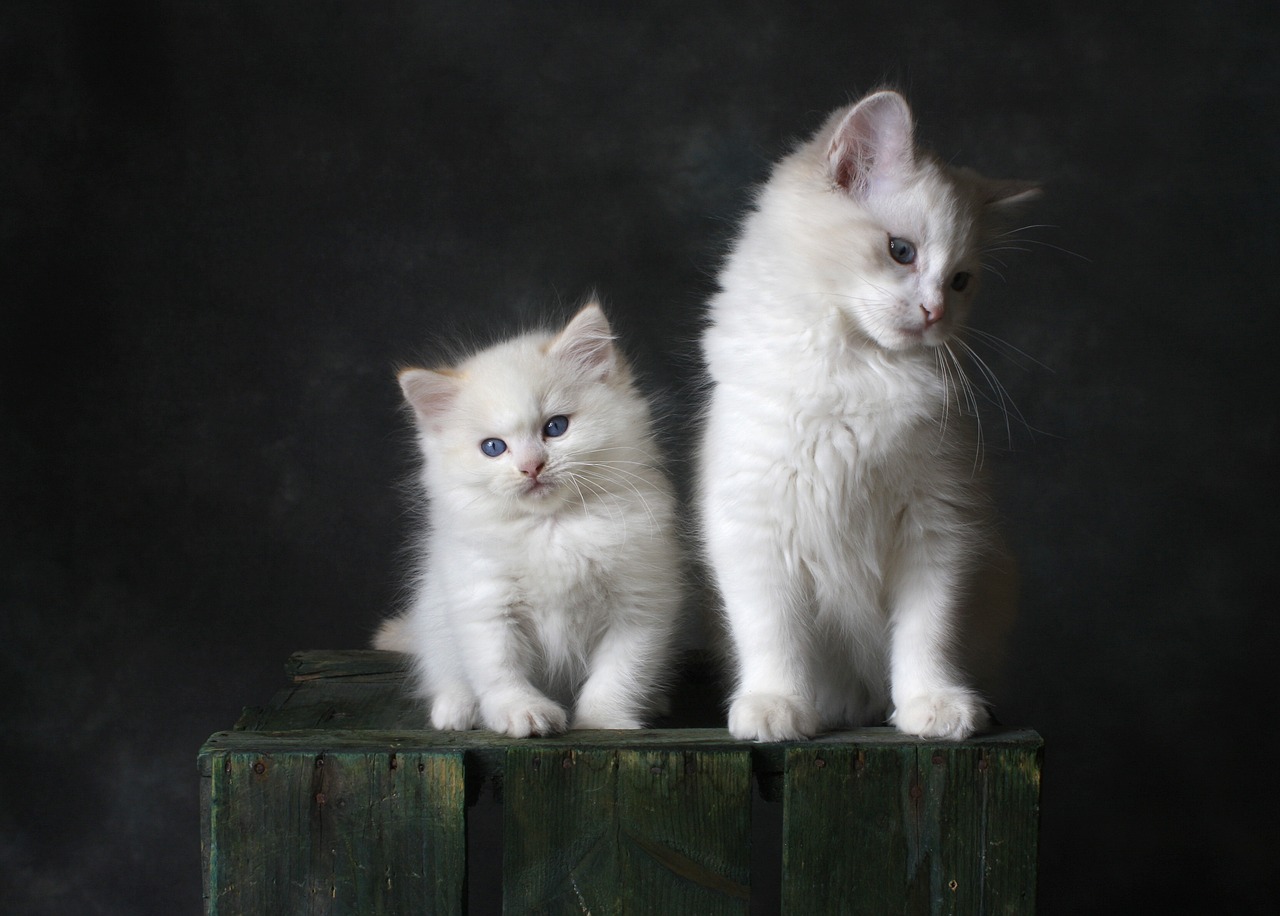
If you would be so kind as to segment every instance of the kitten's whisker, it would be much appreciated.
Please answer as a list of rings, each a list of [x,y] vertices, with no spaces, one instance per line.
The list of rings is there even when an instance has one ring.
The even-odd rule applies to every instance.
[[[998,352],[1012,353],[1051,373],[1055,370],[1031,356],[1024,351],[999,337],[986,331],[970,327],[965,330],[981,338],[979,342],[986,344]]]
[[[995,234],[994,238],[1000,238],[1015,235],[1019,233],[1034,229],[1057,229],[1061,227],[1050,224],[1030,224],[1028,225],[1008,230]]]
[[[986,362],[966,343],[962,340],[957,340],[975,363],[983,374],[992,390],[998,399],[995,404],[1004,413],[1007,438],[1011,447],[1013,441],[1010,420],[1011,413],[1028,430],[1029,426],[1009,393]]]

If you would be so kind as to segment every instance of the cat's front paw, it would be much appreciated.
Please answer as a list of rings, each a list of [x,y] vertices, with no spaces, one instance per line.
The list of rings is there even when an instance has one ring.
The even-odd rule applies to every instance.
[[[806,739],[818,733],[820,722],[817,711],[813,704],[798,696],[747,693],[740,696],[731,704],[728,719],[728,730],[738,740],[775,741]]]
[[[487,728],[517,738],[562,734],[567,729],[567,715],[562,707],[548,698],[540,697],[523,697],[515,701],[484,704],[483,719]]]
[[[430,716],[432,727],[441,730],[452,730],[463,731],[472,729],[476,726],[478,710],[475,697],[465,693],[442,693],[433,698],[431,705]]]
[[[937,738],[945,740],[964,740],[988,723],[986,710],[979,698],[973,691],[961,687],[957,687],[912,697],[898,705],[890,720],[894,726],[904,733],[925,738]]]
[[[644,727],[643,723],[635,717],[622,715],[598,715],[579,712],[574,717],[572,726],[573,730],[588,729],[618,730],[639,729]]]

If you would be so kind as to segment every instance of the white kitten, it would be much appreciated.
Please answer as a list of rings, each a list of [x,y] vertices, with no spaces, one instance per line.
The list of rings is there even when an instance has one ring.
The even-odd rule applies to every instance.
[[[429,520],[414,601],[407,613],[384,623],[374,646],[411,653],[436,729],[470,729],[478,725],[517,737],[562,732],[569,723],[565,707],[571,707],[574,728],[639,728],[670,674],[682,589],[671,486],[659,469],[647,402],[635,387],[598,304],[586,306],[558,335],[535,332],[484,350],[450,370],[404,370],[398,379],[415,416],[424,463],[422,481],[429,500]]]
[[[958,362],[946,346],[970,311],[994,210],[1037,193],[1029,183],[989,181],[968,170],[956,170],[915,149],[910,110],[897,93],[880,91],[833,115],[814,137],[783,159],[765,184],[723,270],[703,343],[713,387],[699,459],[699,509],[710,563],[724,603],[738,674],[729,712],[729,731],[741,739],[780,740],[812,736],[823,727],[874,724],[888,715],[903,733],[961,739],[986,722],[984,703],[972,684],[1012,619],[1011,583],[982,582],[981,572],[1008,565],[985,526],[972,433],[959,419]]]

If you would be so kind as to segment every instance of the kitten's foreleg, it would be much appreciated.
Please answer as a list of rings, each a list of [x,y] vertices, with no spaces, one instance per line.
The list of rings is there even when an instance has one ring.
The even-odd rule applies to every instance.
[[[959,550],[947,546],[945,537],[933,536],[910,548],[891,594],[892,635],[890,658],[891,696],[895,709],[890,721],[902,732],[922,737],[961,741],[986,724],[986,711],[978,693],[965,685],[955,664],[958,616],[957,609],[962,573]]]
[[[518,613],[500,603],[456,614],[454,618],[459,631],[457,645],[465,650],[465,666],[479,700],[480,719],[488,729],[515,737],[560,734],[567,728],[567,716],[564,708],[549,698],[532,683],[530,676],[534,659],[529,640],[521,631]]]
[[[809,684],[804,641],[809,631],[806,623],[797,619],[799,603],[789,589],[780,586],[785,572],[755,553],[754,574],[742,567],[721,578],[721,591],[732,638],[738,676],[728,715],[728,730],[739,740],[776,741],[808,738],[817,733],[821,724]]]
[[[663,622],[645,619],[646,615],[637,609],[621,615],[613,622],[591,654],[589,675],[578,696],[572,725],[573,729],[633,729],[643,727],[643,716],[653,708],[654,694],[669,673],[666,669],[670,661],[670,627]]]

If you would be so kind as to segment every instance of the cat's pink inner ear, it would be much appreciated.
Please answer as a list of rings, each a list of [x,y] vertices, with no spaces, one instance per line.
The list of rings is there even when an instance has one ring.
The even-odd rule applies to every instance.
[[[849,192],[864,197],[897,183],[909,173],[914,163],[914,129],[910,110],[904,98],[896,92],[882,91],[869,95],[855,105],[837,126],[828,153],[829,168],[836,183]]]
[[[406,400],[413,408],[416,414],[424,420],[429,420],[437,417],[446,410],[457,396],[459,384],[458,376],[447,372],[419,369],[407,369],[399,373],[397,377]]]
[[[602,378],[615,367],[616,359],[615,339],[602,310],[597,303],[592,302],[583,308],[552,342],[548,352],[555,357]]]

